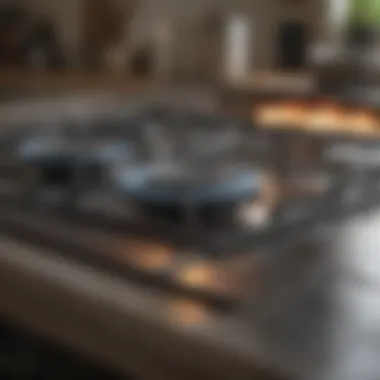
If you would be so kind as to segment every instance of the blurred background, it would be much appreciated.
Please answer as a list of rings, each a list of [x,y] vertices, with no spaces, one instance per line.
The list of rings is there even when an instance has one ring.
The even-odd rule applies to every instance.
[[[117,73],[126,76],[141,76],[152,79],[190,80],[213,82],[233,76],[250,75],[256,70],[290,70],[302,72],[310,69],[310,56],[317,47],[338,44],[348,24],[354,22],[353,14],[364,19],[367,26],[377,22],[379,11],[370,11],[370,19],[366,18],[364,9],[369,1],[337,0],[254,0],[195,0],[190,2],[170,0],[68,0],[63,2],[58,0],[2,0],[0,5],[1,19],[1,67],[34,70],[74,70]]]
[[[351,225],[339,235],[325,221],[336,212],[344,222],[357,212],[378,207],[380,183],[379,135],[380,127],[380,0],[0,0],[0,129],[0,164],[7,168],[0,172],[0,380],[46,379],[231,380],[255,379],[324,380],[379,380],[378,345],[363,344],[367,336],[379,336],[378,304],[370,298],[378,293],[378,272],[376,234],[366,236],[366,231],[378,231],[378,218],[358,227]],[[298,250],[278,251],[277,242],[298,234],[303,218],[313,216],[324,228]],[[212,214],[206,227],[195,218],[184,198],[183,181],[200,191],[200,205]],[[169,199],[182,222],[170,220],[167,204],[160,201],[163,189],[170,184]],[[371,237],[375,254],[368,258],[363,254]],[[227,196],[228,204],[213,204],[214,195]],[[121,234],[113,222],[126,226],[131,229]],[[363,297],[362,278],[371,291]],[[157,223],[158,213],[168,224]]]

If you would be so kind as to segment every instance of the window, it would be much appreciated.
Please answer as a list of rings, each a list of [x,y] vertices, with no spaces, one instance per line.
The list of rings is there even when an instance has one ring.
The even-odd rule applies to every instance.
[[[353,23],[358,23],[362,25],[372,26],[380,24],[380,0],[349,0],[349,11],[348,20]]]
[[[380,25],[380,0],[328,0],[329,7],[328,10],[328,21],[332,28],[339,31],[346,23],[358,23],[366,25]]]

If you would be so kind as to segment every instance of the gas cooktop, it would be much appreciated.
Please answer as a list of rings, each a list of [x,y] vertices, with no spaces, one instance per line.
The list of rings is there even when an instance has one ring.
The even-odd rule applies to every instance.
[[[247,296],[255,281],[256,268],[261,261],[271,259],[267,251],[279,251],[305,231],[318,233],[320,227],[331,221],[353,215],[379,202],[380,159],[376,142],[359,139],[328,138],[305,132],[288,134],[254,128],[253,124],[220,116],[164,107],[148,107],[133,114],[112,115],[89,122],[72,119],[42,128],[36,125],[17,133],[3,133],[1,147],[8,167],[2,168],[0,221],[2,230],[11,235],[39,246],[53,247],[57,253],[73,260],[80,260],[137,282],[142,285],[195,298],[213,307],[229,308]]]

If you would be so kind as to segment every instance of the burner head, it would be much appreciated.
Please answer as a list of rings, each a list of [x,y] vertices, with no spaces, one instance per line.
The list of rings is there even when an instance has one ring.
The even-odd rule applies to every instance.
[[[41,137],[26,140],[17,147],[16,156],[21,166],[26,168],[33,169],[37,176],[38,180],[38,185],[43,187],[52,185],[62,190],[73,186],[79,191],[79,181],[81,190],[85,190],[100,184],[107,174],[106,173],[108,167],[121,162],[129,161],[133,153],[132,145],[127,142],[119,141],[107,141],[90,139],[84,140],[61,138]]]
[[[131,157],[133,150],[133,145],[127,141],[88,139],[81,140],[79,139],[74,139],[51,137],[35,137],[24,141],[18,146],[16,154],[22,161],[31,162],[45,162],[61,160],[71,160],[79,164],[82,161],[97,161],[101,163],[106,163],[120,160]]]
[[[204,168],[200,166],[191,167],[190,165],[167,164],[163,165],[155,164],[157,165],[144,165],[135,169],[129,170],[122,169],[115,173],[114,178],[114,182],[118,189],[134,199],[151,203],[178,204],[213,204],[224,203],[238,201],[242,199],[251,198],[260,192],[260,172],[256,169],[245,167],[228,168],[222,166],[218,168]]]

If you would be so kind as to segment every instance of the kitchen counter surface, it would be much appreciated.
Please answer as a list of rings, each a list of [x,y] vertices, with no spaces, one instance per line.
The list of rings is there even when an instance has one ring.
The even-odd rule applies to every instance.
[[[224,86],[227,90],[239,92],[248,92],[252,91],[259,92],[268,92],[279,93],[283,92],[290,93],[301,93],[314,91],[315,85],[315,80],[314,76],[308,73],[284,73],[272,71],[257,71],[246,77],[238,78],[225,82]]]
[[[39,249],[8,238],[4,234],[0,240],[0,312],[5,315],[78,350],[83,350],[99,360],[126,372],[138,375],[140,379],[230,379],[373,380],[380,372],[377,356],[379,347],[379,284],[378,255],[380,210],[375,207],[371,212],[321,228],[315,238],[309,237],[300,244],[284,251],[271,252],[275,260],[260,269],[258,286],[246,301],[227,314],[220,314],[197,303],[160,292],[142,288],[128,280],[113,276],[110,272],[81,264],[44,249]]]
[[[125,74],[109,72],[105,71],[101,72],[61,71],[45,71],[41,72],[18,69],[4,69],[0,71],[0,83],[17,87],[25,87],[37,89],[78,90],[96,90],[129,91],[141,88],[145,88],[161,83],[151,79],[134,78]],[[268,89],[276,89],[280,90],[293,88],[296,89],[306,89],[313,86],[313,76],[307,73],[284,73],[273,71],[255,71],[247,77],[232,79],[215,86],[218,87],[226,87],[238,90],[246,90],[251,88],[255,88],[263,90]],[[187,83],[189,88],[195,84],[192,81]],[[171,81],[172,84],[176,84],[176,82]]]
[[[132,78],[128,76],[114,73],[100,72],[62,71],[34,71],[19,69],[4,69],[0,71],[0,85],[7,86],[16,89],[21,89],[37,91],[51,91],[55,92],[76,91],[110,91],[119,92],[132,91],[147,87],[153,84],[151,80]]]

